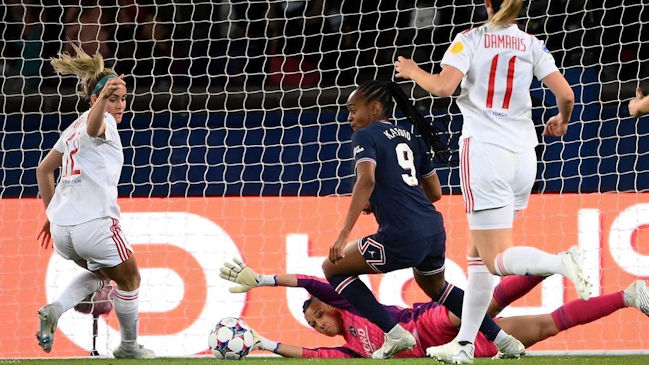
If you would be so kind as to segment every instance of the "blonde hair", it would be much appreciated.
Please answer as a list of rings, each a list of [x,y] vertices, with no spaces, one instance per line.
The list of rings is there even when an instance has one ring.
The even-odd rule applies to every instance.
[[[486,22],[498,27],[503,27],[508,25],[514,23],[523,6],[523,0],[504,0],[499,8],[492,17]],[[492,1],[492,9],[493,7],[493,0]]]
[[[51,58],[50,62],[55,71],[63,75],[70,74],[77,75],[80,79],[80,84],[82,88],[80,94],[85,96],[89,99],[92,95],[92,91],[99,81],[104,77],[111,74],[116,74],[112,69],[104,67],[104,61],[102,56],[98,53],[92,56],[90,56],[77,46],[72,43],[72,47],[76,53],[76,57],[72,57],[68,52],[58,53],[58,58]]]

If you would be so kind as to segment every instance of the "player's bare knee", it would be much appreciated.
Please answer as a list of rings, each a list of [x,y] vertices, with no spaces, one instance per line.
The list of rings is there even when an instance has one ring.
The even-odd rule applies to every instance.
[[[136,271],[134,275],[131,276],[131,280],[129,280],[129,281],[134,288],[133,290],[138,289],[141,283],[141,276],[139,272],[140,271]]]
[[[333,269],[333,265],[329,259],[325,259],[323,262],[322,267],[323,272],[326,278],[329,278],[330,276],[335,274],[332,269]]]
[[[115,280],[119,289],[127,291],[132,291],[138,289],[141,281],[141,277],[139,271],[134,272],[136,273],[131,273],[128,275],[121,277],[119,281]]]
[[[487,313],[490,317],[494,317],[500,313],[504,308],[501,306],[492,298],[492,300],[488,308]]]

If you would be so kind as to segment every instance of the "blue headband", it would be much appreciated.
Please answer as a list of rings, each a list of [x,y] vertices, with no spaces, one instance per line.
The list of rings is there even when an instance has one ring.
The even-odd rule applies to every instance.
[[[102,90],[108,80],[118,76],[115,74],[108,74],[98,81],[98,82],[92,91],[92,94],[95,94]]]

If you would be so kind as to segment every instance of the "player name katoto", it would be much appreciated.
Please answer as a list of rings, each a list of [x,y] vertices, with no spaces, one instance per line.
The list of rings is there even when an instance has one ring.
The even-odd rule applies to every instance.
[[[527,50],[526,49],[525,38],[508,35],[484,34],[484,48],[506,48],[523,52]]]
[[[407,140],[411,140],[411,136],[410,132],[400,128],[392,128],[385,130],[383,133],[387,138],[391,140],[393,138],[399,136],[406,138]]]

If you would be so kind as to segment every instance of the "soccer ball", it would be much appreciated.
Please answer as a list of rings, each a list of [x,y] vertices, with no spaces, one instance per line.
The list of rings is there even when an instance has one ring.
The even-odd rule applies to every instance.
[[[230,360],[237,360],[241,359],[248,354],[254,344],[254,338],[251,328],[241,319],[231,317],[227,317],[220,320],[211,331],[208,338],[208,344],[210,349],[216,358]]]

